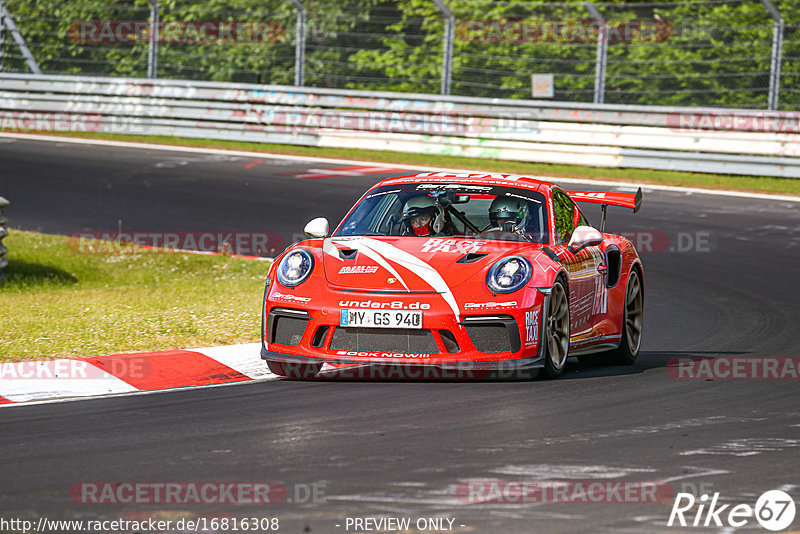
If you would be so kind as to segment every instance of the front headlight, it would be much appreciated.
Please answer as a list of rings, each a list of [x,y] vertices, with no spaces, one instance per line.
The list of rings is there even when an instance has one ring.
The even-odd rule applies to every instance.
[[[298,285],[304,281],[310,274],[313,269],[314,263],[313,257],[309,252],[304,249],[296,249],[283,257],[276,271],[278,281],[285,287],[293,287]]]
[[[523,287],[530,279],[532,275],[532,266],[528,260],[520,256],[510,256],[499,261],[490,269],[486,281],[488,289],[494,293],[506,294],[516,291]]]

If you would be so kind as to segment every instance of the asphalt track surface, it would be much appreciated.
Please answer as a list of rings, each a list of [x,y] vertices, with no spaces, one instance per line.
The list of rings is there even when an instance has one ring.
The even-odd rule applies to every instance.
[[[304,383],[286,380],[0,409],[0,509],[2,517],[80,518],[279,517],[282,532],[346,532],[346,517],[449,517],[456,532],[693,532],[705,529],[666,527],[673,500],[662,503],[473,503],[458,497],[459,484],[476,480],[660,481],[693,494],[720,492],[719,503],[753,505],[763,491],[780,488],[800,498],[800,383],[796,380],[692,380],[671,378],[666,362],[679,356],[798,357],[800,204],[777,201],[647,191],[639,214],[610,208],[608,231],[655,233],[661,252],[641,250],[645,269],[645,338],[639,360],[631,367],[572,363],[558,380],[425,381],[326,379]],[[275,231],[290,239],[311,217],[326,216],[336,223],[364,190],[384,174],[306,179],[296,176],[335,165],[17,140],[0,142],[0,193],[13,202],[7,213],[13,227],[65,234],[86,230],[115,231],[120,218],[126,231]],[[289,500],[265,506],[86,505],[69,501],[68,488],[81,481],[276,481],[288,487]],[[315,503],[296,502],[295,489],[316,483],[323,494]],[[743,531],[764,531],[752,518]]]

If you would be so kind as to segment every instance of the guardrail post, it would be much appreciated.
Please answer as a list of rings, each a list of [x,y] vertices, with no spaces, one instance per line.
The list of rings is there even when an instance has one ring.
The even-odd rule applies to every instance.
[[[296,32],[295,55],[295,86],[304,86],[305,47],[306,40],[307,20],[306,11],[301,0],[290,0],[297,11]]]
[[[452,66],[455,18],[453,14],[447,6],[442,0],[432,0],[444,17],[444,26],[443,47],[442,64],[441,95],[449,95],[451,90]]]
[[[148,0],[150,5],[150,23],[149,27],[148,56],[147,75],[149,79],[155,79],[157,75],[158,43],[159,17],[159,7],[158,0]]]
[[[0,14],[0,72],[4,72],[5,46],[5,26],[3,17]],[[5,11],[5,0],[0,0],[0,12]]]
[[[768,102],[768,110],[777,110],[779,97],[780,85],[780,77],[782,58],[782,53],[784,26],[784,20],[779,11],[771,0],[761,0],[763,5],[769,13],[774,22],[771,57]]]
[[[34,74],[41,75],[42,73],[33,55],[29,49],[24,39],[7,9],[4,1],[0,1],[0,27],[4,26],[8,29],[19,48],[29,67]]]
[[[596,58],[596,67],[593,102],[596,104],[602,104],[604,100],[607,58],[608,41],[607,37],[608,33],[608,25],[591,1],[586,1],[582,3],[594,20],[600,24],[598,35]]]
[[[0,72],[4,72],[5,40],[5,27],[2,20],[0,20]],[[0,6],[4,5],[4,0],[0,0]]]
[[[2,215],[3,209],[9,206],[11,202],[0,196],[0,285],[4,280],[4,276],[3,269],[8,265],[8,261],[5,255],[7,252],[7,248],[3,245],[2,241],[8,234],[8,230],[6,229],[7,219]]]

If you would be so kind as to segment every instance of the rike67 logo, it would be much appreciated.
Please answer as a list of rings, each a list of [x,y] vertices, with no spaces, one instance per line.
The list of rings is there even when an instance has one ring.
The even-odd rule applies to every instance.
[[[771,490],[762,494],[756,502],[754,507],[748,504],[730,505],[732,504],[718,505],[719,493],[714,493],[710,500],[707,494],[702,495],[698,500],[691,493],[678,493],[671,511],[667,526],[696,527],[721,527],[726,526],[736,528],[745,527],[754,517],[761,527],[773,531],[785,530],[794,521],[796,509],[792,497],[782,490]]]

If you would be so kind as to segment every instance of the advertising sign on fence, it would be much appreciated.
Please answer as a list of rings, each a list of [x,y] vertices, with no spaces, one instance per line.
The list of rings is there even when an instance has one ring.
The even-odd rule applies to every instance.
[[[532,96],[535,98],[554,98],[554,75],[550,73],[548,74],[532,74]]]

